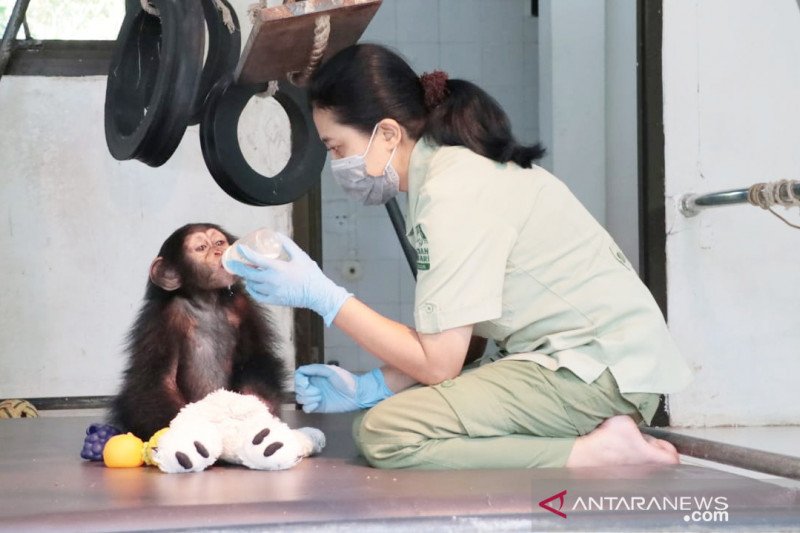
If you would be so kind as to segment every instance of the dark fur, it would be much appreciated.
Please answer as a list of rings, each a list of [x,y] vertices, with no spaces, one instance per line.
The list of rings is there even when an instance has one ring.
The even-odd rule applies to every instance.
[[[285,366],[276,354],[274,332],[263,311],[249,296],[239,282],[225,288],[210,291],[202,288],[197,267],[185,258],[183,243],[188,234],[213,228],[219,230],[231,244],[236,238],[214,224],[189,224],[177,230],[163,244],[159,254],[169,264],[177,268],[184,282],[178,290],[166,291],[148,279],[143,306],[129,334],[127,349],[129,357],[123,385],[112,406],[112,423],[146,440],[159,429],[166,427],[184,405],[201,399],[207,394],[219,388],[256,395],[266,403],[276,416],[284,390]]]

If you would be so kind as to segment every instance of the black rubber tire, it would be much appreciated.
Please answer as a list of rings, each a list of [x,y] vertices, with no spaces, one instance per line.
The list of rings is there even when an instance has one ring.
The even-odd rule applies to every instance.
[[[325,161],[326,151],[318,136],[304,91],[287,82],[281,82],[275,97],[287,114],[291,128],[291,155],[284,169],[274,176],[270,177],[260,174],[247,163],[239,145],[237,133],[239,118],[251,97],[266,90],[266,85],[237,85],[232,83],[232,77],[226,76],[213,87],[206,101],[204,116],[200,130],[201,146],[206,165],[218,185],[232,198],[250,205],[282,205],[297,200],[318,183]]]
[[[108,150],[116,160],[138,159],[151,166],[160,166],[170,158],[180,142],[190,119],[200,80],[202,70],[205,34],[202,8],[197,1],[171,0],[151,0],[159,12],[159,17],[151,16],[130,1],[112,56],[107,83],[105,106],[105,133]]]
[[[231,74],[237,66],[241,51],[241,33],[239,21],[234,8],[225,0],[219,0],[230,10],[235,29],[232,34],[224,24],[222,14],[215,4],[213,0],[201,0],[208,33],[208,49],[192,114],[189,124],[194,125],[202,121],[204,105],[207,96],[214,84],[227,74]]]

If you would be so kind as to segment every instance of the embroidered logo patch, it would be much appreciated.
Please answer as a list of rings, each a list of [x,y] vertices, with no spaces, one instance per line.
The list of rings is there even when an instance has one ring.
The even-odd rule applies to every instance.
[[[414,227],[414,233],[417,256],[417,271],[430,270],[430,262],[427,237],[419,224]]]

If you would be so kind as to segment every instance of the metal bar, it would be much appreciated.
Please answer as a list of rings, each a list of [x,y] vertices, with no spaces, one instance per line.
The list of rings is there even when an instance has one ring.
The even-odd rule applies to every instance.
[[[667,441],[674,445],[678,452],[684,455],[729,465],[745,469],[797,480],[800,480],[800,458],[738,446],[680,434],[654,428],[643,428],[642,431],[656,438]]]
[[[405,228],[405,221],[396,199],[392,198],[385,204],[387,212],[391,221],[398,239],[405,255],[413,276],[416,280],[417,275],[416,262],[417,260],[416,251],[406,237]]]
[[[13,51],[15,38],[25,18],[25,14],[27,10],[30,0],[17,0],[13,8],[0,45],[0,77],[1,79]]]
[[[682,214],[687,217],[692,217],[697,215],[700,211],[711,207],[747,203],[749,188],[743,188],[699,195],[693,194],[689,194],[682,196],[679,203],[679,207]],[[795,195],[800,195],[800,181],[792,186],[792,190]]]

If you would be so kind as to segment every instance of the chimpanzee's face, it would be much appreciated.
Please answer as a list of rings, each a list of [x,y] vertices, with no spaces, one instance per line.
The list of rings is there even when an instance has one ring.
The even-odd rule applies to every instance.
[[[216,229],[210,228],[204,231],[197,231],[186,236],[183,247],[184,257],[196,275],[196,281],[204,289],[216,289],[226,287],[234,283],[235,279],[233,275],[224,270],[221,263],[222,254],[230,244],[224,234]]]

